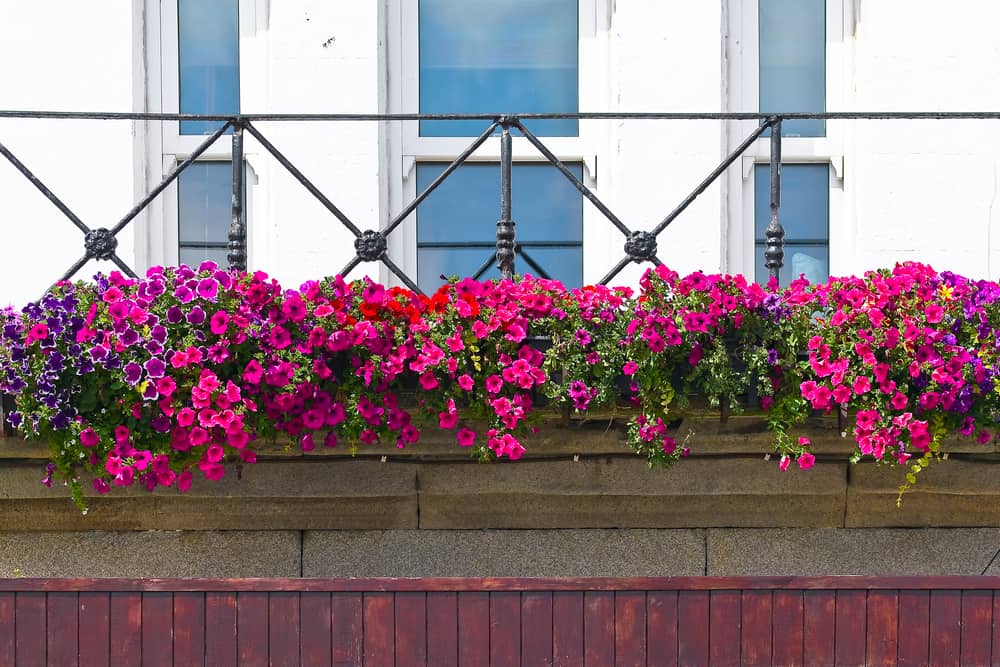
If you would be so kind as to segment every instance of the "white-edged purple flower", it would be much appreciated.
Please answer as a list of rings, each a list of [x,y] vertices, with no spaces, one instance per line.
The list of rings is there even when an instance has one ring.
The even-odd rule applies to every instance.
[[[163,377],[166,369],[166,365],[160,358],[154,357],[145,362],[144,367],[149,377],[153,379],[157,379]]]
[[[137,385],[142,375],[142,368],[138,363],[130,362],[124,366],[125,380],[131,385]]]
[[[196,306],[187,314],[186,318],[189,323],[197,326],[205,322],[206,316],[205,311],[198,306]]]

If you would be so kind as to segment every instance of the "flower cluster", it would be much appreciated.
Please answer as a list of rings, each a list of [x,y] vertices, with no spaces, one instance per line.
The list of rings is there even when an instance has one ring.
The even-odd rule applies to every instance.
[[[786,289],[749,283],[741,276],[692,274],[683,278],[662,266],[646,273],[635,296],[631,289],[590,286],[569,291],[556,281],[525,277],[516,281],[483,282],[467,279],[447,284],[429,296],[364,280],[348,282],[338,276],[287,290],[263,273],[229,273],[208,262],[199,267],[155,268],[138,281],[113,273],[88,283],[59,283],[38,303],[0,313],[0,391],[15,395],[16,409],[6,417],[27,436],[50,444],[52,460],[45,482],[56,472],[71,481],[79,503],[84,472],[97,492],[133,485],[187,489],[197,474],[213,481],[226,475],[225,461],[255,462],[259,442],[282,437],[304,450],[388,442],[402,448],[417,442],[427,425],[454,433],[455,442],[483,458],[521,458],[538,409],[582,412],[612,405],[634,409],[628,443],[652,462],[668,464],[689,452],[676,441],[675,423],[694,396],[706,397],[711,407],[731,408],[742,395],[758,401],[774,431],[782,470],[794,460],[804,470],[815,463],[807,439],[791,437],[794,426],[814,411],[854,410],[857,455],[910,466],[909,481],[934,455],[944,434],[956,432],[989,442],[1000,414],[997,388],[1000,287],[913,264],[812,286],[801,279]]]

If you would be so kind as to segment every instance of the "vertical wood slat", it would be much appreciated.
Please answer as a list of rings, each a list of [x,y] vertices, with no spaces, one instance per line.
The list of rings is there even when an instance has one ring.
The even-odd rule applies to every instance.
[[[688,665],[709,665],[709,629],[710,597],[708,591],[699,591],[683,590],[678,592],[678,663]]]
[[[173,605],[173,657],[175,664],[189,665],[193,667],[205,665],[205,653],[206,647],[205,638],[206,624],[205,593],[197,592],[178,592],[174,594]]]
[[[78,600],[78,629],[79,661],[81,665],[88,666],[102,667],[110,664],[110,595],[106,592],[80,592]],[[1,656],[0,664],[5,664]]]
[[[141,661],[142,641],[141,633],[142,615],[142,593],[124,592],[111,592],[110,597],[110,662],[111,666],[122,665],[136,665]]]
[[[330,592],[302,592],[300,600],[300,626],[301,630],[300,653],[301,664],[319,667],[326,667],[332,665],[332,617],[331,596]]]
[[[744,664],[748,667],[757,667],[770,666],[772,661],[772,619],[773,595],[771,591],[761,590],[746,590],[742,592],[741,601],[742,634],[741,643],[741,656]]]
[[[361,593],[345,593],[337,592],[332,594],[333,650],[333,662],[335,666],[354,665],[360,663],[362,659],[363,600]]]
[[[490,603],[489,594],[485,592],[460,592],[457,599],[458,609],[458,641],[459,665],[479,665],[488,664],[490,652]]]
[[[552,608],[552,634],[553,666],[558,667],[568,667],[582,664],[584,660],[584,634],[583,593],[579,591],[559,591],[553,593]]]
[[[427,649],[427,664],[443,667],[452,667],[458,665],[458,638],[459,634],[458,601],[457,593],[451,592],[428,592],[426,606],[428,622]]]
[[[395,596],[394,640],[395,662],[396,667],[427,666],[428,622],[426,593],[417,592],[397,592]],[[437,619],[434,619],[431,632],[437,632]],[[446,627],[440,630],[447,631]]]
[[[898,655],[898,592],[894,590],[874,590],[868,592],[867,601],[867,629],[866,660],[869,665],[892,667],[896,666]]]
[[[677,591],[650,591],[647,595],[647,658],[648,664],[666,667],[675,667],[677,663],[678,650],[677,641]]]
[[[268,662],[268,593],[257,591],[237,593],[237,632],[238,664],[242,667],[265,667]]]
[[[605,591],[589,591],[584,594],[584,659],[586,665],[602,665],[614,663],[614,593]]]
[[[300,663],[300,593],[295,591],[273,591],[268,594],[268,658],[270,667],[294,667]]]
[[[646,662],[646,593],[639,591],[620,591],[615,594],[615,654],[616,664],[622,666],[629,666],[644,667]]]
[[[507,591],[490,592],[490,667],[518,667],[520,660],[520,612],[521,606],[520,593]]]
[[[141,633],[142,641],[142,654],[143,666],[161,667],[170,667],[173,663],[173,594],[169,592],[143,592],[142,597]]]
[[[47,660],[49,665],[71,667],[78,665],[79,617],[79,601],[77,592],[52,592],[47,595],[46,609]]]
[[[205,592],[205,663],[213,667],[237,667],[239,654],[238,631],[238,602],[236,593],[226,592]]]
[[[553,597],[551,592],[524,592],[521,596],[521,666],[526,667],[537,665],[547,666],[553,663]]]
[[[381,666],[392,667],[395,655],[394,648],[394,593],[380,592],[363,593],[363,648],[365,665],[375,667]]]
[[[739,590],[720,590],[710,592],[710,624],[709,628],[710,642],[710,660],[712,665],[735,665],[740,663],[741,621],[741,595]]]
[[[992,638],[992,653],[994,665],[1000,664],[1000,591],[993,591],[993,616],[994,620]]]
[[[866,656],[866,647],[865,632],[867,623],[866,618],[866,590],[838,590],[836,596],[836,635],[835,656],[837,665],[864,665]]]
[[[928,664],[929,656],[930,626],[930,593],[925,590],[901,590],[899,594],[897,656],[898,667],[915,667]]]
[[[44,665],[46,661],[46,594],[41,592],[17,592],[15,596],[15,614],[16,660],[22,664],[31,664]]]
[[[936,667],[958,666],[960,662],[961,632],[961,592],[957,590],[932,590],[930,594],[930,636],[929,657],[930,663]]]
[[[10,592],[0,592],[0,664],[13,666],[15,658],[15,594]]]
[[[804,600],[802,591],[775,591],[773,597],[772,620],[773,627],[772,634],[772,650],[774,663],[791,667],[803,665],[803,657],[804,639],[803,635],[804,619]]]
[[[995,620],[993,614],[993,596],[992,591],[963,591],[962,598],[961,625],[961,665],[985,665],[990,663],[991,657],[991,643],[993,627]],[[996,661],[1000,662],[1000,654]]]
[[[814,667],[833,667],[835,663],[835,621],[836,599],[834,591],[814,590],[806,590],[804,594],[803,606],[804,610],[804,663]]]

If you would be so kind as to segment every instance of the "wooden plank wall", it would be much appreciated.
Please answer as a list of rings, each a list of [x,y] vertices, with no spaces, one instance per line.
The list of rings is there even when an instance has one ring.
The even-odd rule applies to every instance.
[[[0,665],[206,665],[434,665],[1000,665],[1000,581],[996,578],[927,578],[881,579],[849,578],[582,580],[12,580],[0,581]]]

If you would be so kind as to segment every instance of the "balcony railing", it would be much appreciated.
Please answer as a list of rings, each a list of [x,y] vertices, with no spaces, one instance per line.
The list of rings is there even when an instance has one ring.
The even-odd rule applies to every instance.
[[[536,113],[514,114],[241,114],[236,116],[159,113],[0,111],[0,118],[159,121],[215,121],[223,124],[121,218],[108,227],[89,227],[0,141],[0,153],[84,234],[84,254],[60,277],[67,280],[92,259],[109,260],[130,277],[136,274],[117,254],[117,235],[190,166],[228,131],[232,130],[232,216],[228,238],[228,260],[231,268],[245,271],[247,262],[243,188],[244,174],[243,148],[245,132],[250,134],[354,236],[355,255],[340,271],[345,275],[363,262],[380,262],[408,288],[420,293],[420,287],[387,255],[387,239],[419,205],[499,129],[500,135],[500,168],[499,217],[496,227],[496,264],[502,278],[513,277],[518,249],[515,222],[512,218],[512,129],[517,131],[623,234],[623,256],[598,282],[606,284],[632,262],[660,265],[656,247],[659,235],[769,129],[770,219],[765,232],[764,266],[775,279],[783,266],[785,233],[780,221],[782,130],[783,121],[810,119],[839,120],[887,120],[1000,119],[1000,112],[834,112],[812,113]],[[690,192],[681,202],[650,230],[633,230],[614,213],[525,125],[533,121],[555,119],[602,120],[755,120],[759,125]],[[379,229],[364,229],[355,223],[294,164],[265,137],[254,123],[266,121],[292,122],[343,121],[447,121],[476,119],[487,124],[486,129],[401,211]],[[491,257],[472,277],[480,278],[494,261]]]

